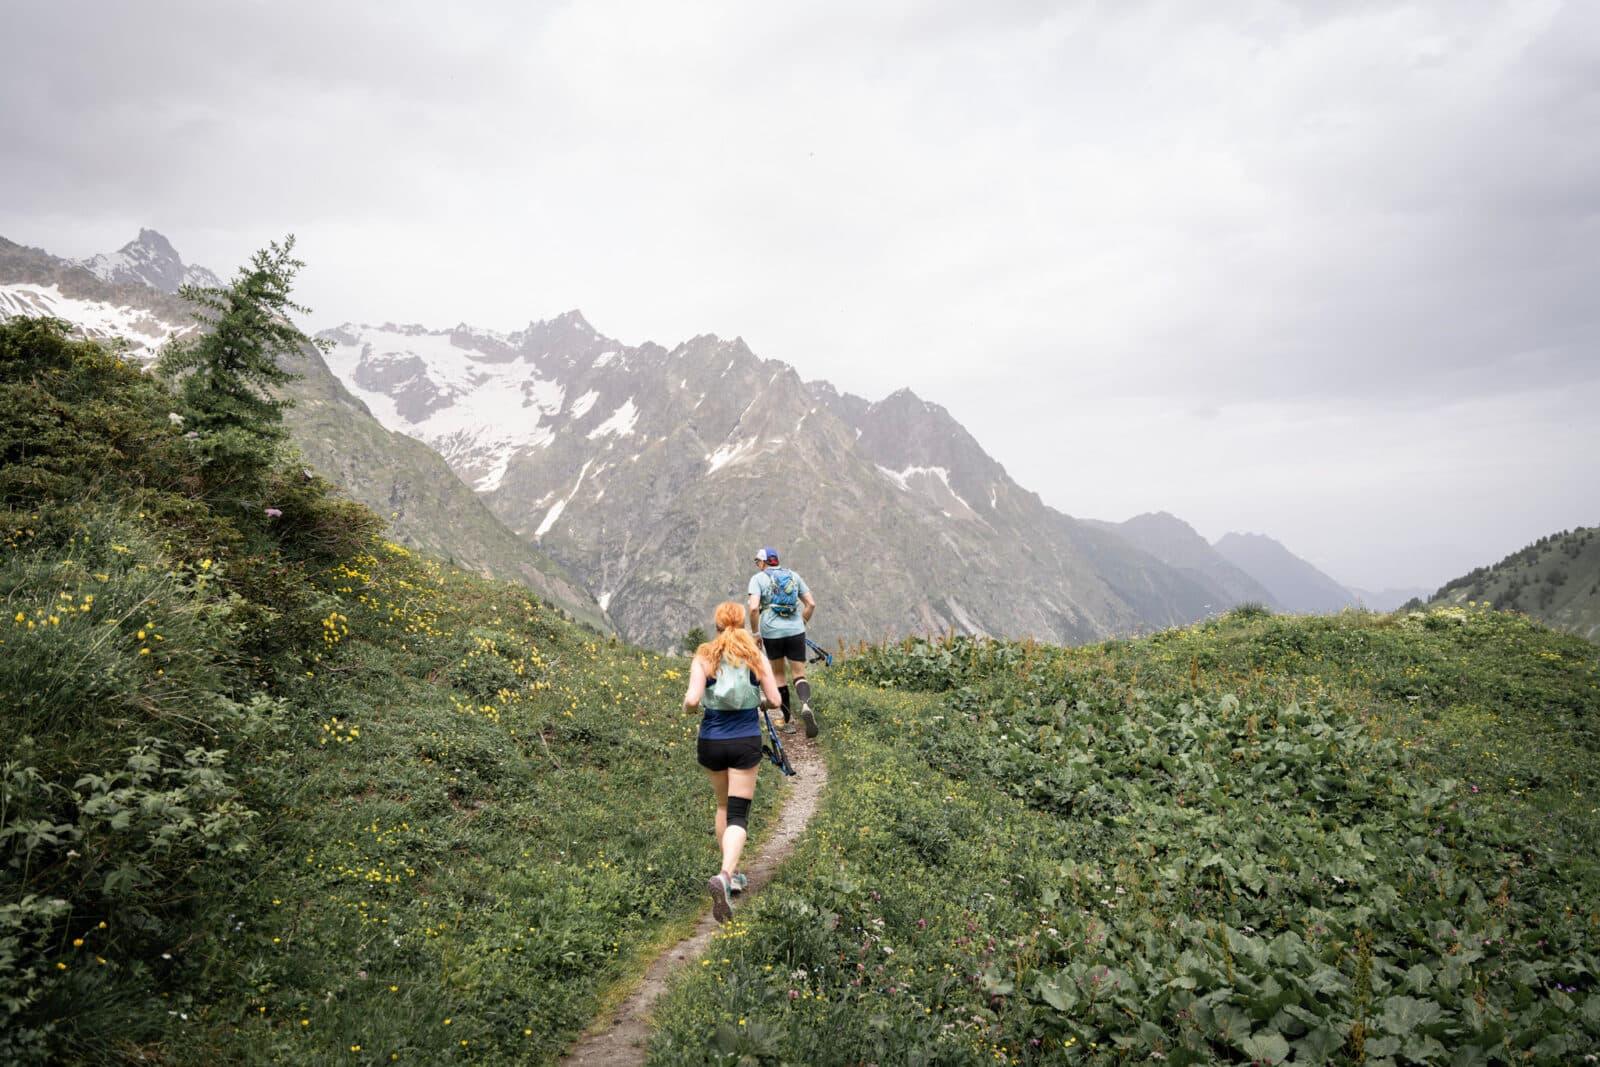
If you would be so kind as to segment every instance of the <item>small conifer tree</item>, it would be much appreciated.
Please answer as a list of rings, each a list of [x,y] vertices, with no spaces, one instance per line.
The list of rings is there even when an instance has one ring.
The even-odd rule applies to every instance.
[[[696,625],[684,635],[680,642],[680,650],[686,655],[693,655],[698,648],[709,640],[705,628]]]
[[[206,471],[207,495],[217,505],[240,507],[258,507],[264,476],[274,466],[287,433],[282,424],[282,412],[291,402],[272,395],[272,389],[300,377],[283,366],[281,359],[296,355],[305,345],[327,346],[306,336],[288,317],[290,312],[310,313],[289,297],[294,276],[305,264],[292,256],[294,237],[290,234],[281,245],[275,241],[258,251],[227,287],[183,286],[179,295],[198,307],[197,317],[205,328],[200,337],[169,347],[158,363],[161,374],[178,381],[184,422]]]

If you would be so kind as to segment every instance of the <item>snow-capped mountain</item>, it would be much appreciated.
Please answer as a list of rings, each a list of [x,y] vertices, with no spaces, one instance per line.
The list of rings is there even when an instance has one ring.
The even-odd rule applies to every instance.
[[[142,284],[168,294],[176,294],[181,285],[216,287],[223,284],[214,273],[201,266],[185,264],[167,238],[155,230],[141,229],[137,238],[114,253],[97,255],[75,263],[102,280],[115,285]]]
[[[652,343],[632,347],[597,332],[576,310],[515,332],[346,324],[321,335],[333,343],[328,365],[387,427],[419,438],[438,450],[507,523],[578,574],[627,637],[659,647],[670,645],[724,596],[742,597],[753,546],[774,543],[826,603],[820,632],[855,639],[950,630],[1074,641],[1197,618],[1221,598],[1213,590],[1109,534],[1055,512],[1017,484],[944,409],[904,389],[876,403],[839,392],[827,382],[805,382],[790,365],[757,357],[741,340],[702,335],[669,349]]]

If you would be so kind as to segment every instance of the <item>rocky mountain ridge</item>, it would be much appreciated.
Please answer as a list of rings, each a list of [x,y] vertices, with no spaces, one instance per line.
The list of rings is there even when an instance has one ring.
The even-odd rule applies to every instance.
[[[949,630],[1069,643],[1189,621],[1223,605],[1228,594],[1200,575],[1182,573],[1116,535],[1059,513],[1016,484],[946,410],[902,389],[875,403],[802,378],[789,364],[760,358],[740,339],[701,335],[674,346],[628,345],[597,332],[576,310],[512,333],[348,323],[326,332],[329,366],[384,424],[436,448],[506,523],[578,574],[628,638],[661,648],[698,623],[717,598],[743,595],[751,549],[772,542],[809,581],[826,607],[814,626],[845,639],[875,639]]]

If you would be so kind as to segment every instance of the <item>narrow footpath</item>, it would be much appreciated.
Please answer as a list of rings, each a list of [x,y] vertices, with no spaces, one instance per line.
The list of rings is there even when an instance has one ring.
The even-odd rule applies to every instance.
[[[718,927],[710,912],[708,897],[706,913],[689,937],[669,947],[649,965],[639,988],[620,1004],[613,1017],[578,1040],[560,1062],[568,1067],[606,1067],[644,1064],[653,1006],[677,970],[704,953]],[[764,761],[757,788],[757,805],[781,789],[784,793],[783,806],[777,826],[754,855],[747,853],[742,867],[749,879],[749,886],[736,900],[735,909],[759,896],[783,861],[787,858],[816,811],[827,780],[826,765],[815,743],[798,734],[784,736],[784,746],[798,774],[776,786],[775,781],[783,777],[771,764]]]

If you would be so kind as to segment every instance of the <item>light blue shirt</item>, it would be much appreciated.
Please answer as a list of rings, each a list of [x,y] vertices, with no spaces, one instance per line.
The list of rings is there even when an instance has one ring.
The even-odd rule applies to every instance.
[[[802,615],[804,605],[797,600],[795,614],[789,618],[782,618],[772,612],[770,605],[773,588],[772,571],[785,568],[767,568],[753,574],[748,585],[747,593],[759,597],[760,610],[759,625],[761,638],[778,638],[804,634],[805,625]],[[802,598],[809,594],[809,587],[798,573],[790,570],[797,583],[797,597]]]

